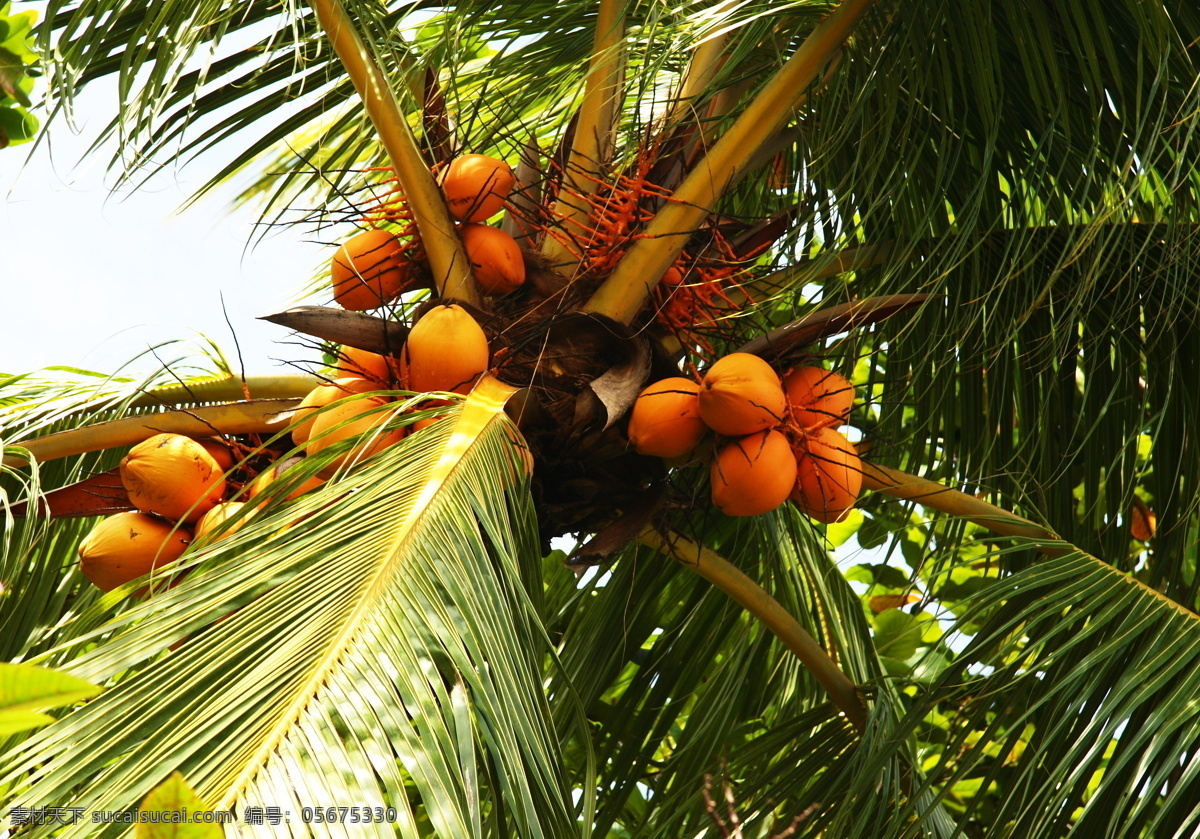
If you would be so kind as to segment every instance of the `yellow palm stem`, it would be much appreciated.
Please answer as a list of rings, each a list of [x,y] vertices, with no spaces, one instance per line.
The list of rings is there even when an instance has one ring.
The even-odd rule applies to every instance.
[[[675,191],[674,200],[666,204],[644,230],[644,236],[633,245],[583,309],[629,323],[640,310],[656,284],[729,187],[746,172],[746,165],[760,147],[780,130],[824,64],[836,54],[874,0],[845,0],[815,29]]]
[[[301,400],[297,399],[266,399],[158,413],[120,419],[22,441],[6,443],[26,449],[40,462],[96,451],[135,445],[159,433],[175,433],[197,438],[222,434],[274,433],[285,429],[290,421],[290,412],[299,405]],[[17,467],[27,465],[27,459],[5,455],[3,465]]]
[[[604,162],[611,157],[620,105],[624,55],[621,47],[625,33],[624,0],[601,0],[599,8],[585,89],[557,208],[563,231],[568,236],[574,236],[588,215],[588,203],[585,198],[593,193]],[[569,274],[579,261],[558,238],[548,235],[543,241],[542,254],[564,274]]]
[[[638,536],[640,542],[672,558],[718,587],[749,612],[788,647],[826,690],[834,703],[860,732],[865,727],[867,711],[854,685],[832,660],[826,652],[778,602],[746,575],[727,560],[692,539],[673,533],[666,539],[650,527]]]
[[[728,39],[724,33],[712,37],[697,46],[684,74],[679,94],[666,118],[667,125],[672,125],[689,118],[695,119],[695,100],[707,91],[723,62],[725,49]],[[726,8],[733,4],[720,4]]]
[[[469,264],[444,199],[421,155],[418,145],[382,71],[372,57],[338,0],[311,0],[311,5],[355,87],[390,159],[417,224],[439,294],[474,303],[478,302],[478,294]]]
[[[880,491],[898,498],[915,501],[927,507],[955,516],[965,518],[1001,535],[1025,538],[1034,541],[1038,550],[1049,555],[1063,555],[1071,550],[1052,532],[1036,523],[974,497],[934,482],[888,467],[862,461],[864,488]]]
[[[290,375],[292,376],[249,377],[244,380],[236,377],[228,377],[193,383],[172,385],[150,390],[131,401],[131,407],[148,407],[185,402],[206,403],[223,403],[244,400],[247,394],[253,399],[270,399],[301,398],[314,388],[323,383],[322,379],[307,375]]]

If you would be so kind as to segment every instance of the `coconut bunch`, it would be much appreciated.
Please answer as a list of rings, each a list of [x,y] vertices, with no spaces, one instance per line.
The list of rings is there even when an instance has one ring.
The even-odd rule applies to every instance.
[[[178,434],[158,434],[133,447],[120,463],[119,471],[121,482],[135,511],[117,513],[102,520],[83,538],[78,550],[83,575],[104,591],[109,591],[178,559],[193,539],[196,529],[213,526],[206,523],[210,514],[220,506],[230,486],[225,477],[235,464],[233,454],[223,442],[214,439],[198,440]]]
[[[288,484],[283,495],[289,501],[324,484],[322,476],[303,479],[291,471],[305,456],[280,457],[278,451],[254,445],[252,457],[237,465],[229,444],[216,439],[198,439],[164,432],[135,445],[122,460],[117,471],[129,502],[137,510],[117,513],[104,518],[83,538],[78,549],[81,571],[87,579],[106,592],[177,560],[191,543],[202,538],[218,539],[237,531],[250,513],[252,502],[277,480]],[[355,436],[362,438],[334,460],[329,471],[350,460],[364,459],[402,438],[404,429],[375,432],[388,417],[388,413],[366,414],[391,399],[372,396],[357,402],[349,401],[300,422],[294,432],[308,455]],[[300,411],[314,411],[343,397],[379,390],[386,385],[377,379],[345,377],[312,391]],[[378,370],[370,354],[350,353],[361,365]],[[231,439],[230,444],[241,447],[243,443]]]
[[[458,305],[437,305],[427,308],[414,325],[398,355],[384,355],[344,346],[340,353],[337,378],[313,388],[296,408],[291,436],[297,452],[283,458],[267,449],[255,448],[258,467],[238,466],[248,477],[244,482],[228,479],[234,469],[234,455],[224,441],[195,439],[177,434],[159,434],[133,447],[119,465],[120,480],[136,512],[121,512],[103,519],[81,542],[79,550],[83,575],[106,592],[178,559],[194,539],[228,536],[246,519],[244,512],[232,526],[226,523],[275,483],[285,481],[284,499],[291,500],[317,488],[336,471],[369,458],[402,440],[410,427],[417,431],[437,420],[429,417],[407,426],[390,427],[395,389],[466,394],[488,367],[491,355],[486,334],[473,317]],[[319,474],[304,478],[291,471],[305,458],[336,448],[337,452]]]
[[[465,154],[455,158],[437,173],[437,180],[457,228],[479,289],[487,295],[504,295],[516,290],[526,281],[525,261],[517,242],[507,232],[484,223],[502,209],[516,182],[511,167],[501,160],[482,154]],[[378,213],[385,219],[402,222],[400,236],[378,226],[358,233],[340,245],[330,263],[331,283],[335,302],[344,309],[358,311],[375,309],[392,302],[407,292],[430,286],[430,272],[411,217],[402,200],[387,205],[396,208]]]
[[[388,391],[396,389],[421,393],[467,393],[488,367],[491,355],[487,336],[476,320],[459,305],[452,304],[429,306],[417,320],[397,354],[379,354],[343,345],[337,369],[341,377],[319,385],[306,395],[296,410],[291,434],[293,443],[309,457],[347,440],[356,440],[345,453],[338,455],[321,474],[326,477],[338,468],[370,457],[402,440],[408,430],[419,431],[437,419],[424,418],[408,426],[391,429],[384,428],[391,414],[382,408],[397,401]],[[433,408],[445,402],[433,400]]]
[[[804,514],[825,523],[841,520],[853,506],[861,489],[861,466],[854,445],[835,429],[847,420],[854,401],[854,386],[842,376],[817,366],[791,368],[782,379],[767,362],[757,356],[738,352],[724,356],[708,368],[700,384],[683,377],[663,379],[642,390],[631,412],[627,435],[638,453],[674,460],[692,454],[710,429],[720,437],[710,469],[711,502],[726,515],[747,516],[771,512],[790,498]]]

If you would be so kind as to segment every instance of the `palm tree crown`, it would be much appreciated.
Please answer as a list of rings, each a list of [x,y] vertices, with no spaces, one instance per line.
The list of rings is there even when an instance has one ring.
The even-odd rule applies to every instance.
[[[205,375],[163,370],[147,378],[31,374],[0,379],[6,530],[0,562],[0,647],[6,661],[46,665],[104,688],[46,687],[76,708],[11,735],[0,750],[0,784],[17,807],[134,808],[176,770],[209,807],[288,809],[292,835],[340,835],[313,807],[391,807],[393,817],[355,827],[366,835],[464,837],[1199,836],[1198,589],[1200,309],[1194,140],[1200,12],[1189,2],[866,0],[678,4],[525,0],[443,5],[314,0],[310,4],[54,1],[40,34],[58,110],[87,82],[116,74],[122,99],[105,133],[121,138],[123,178],[235,139],[237,149],[209,186],[246,170],[264,221],[343,243],[364,228],[394,233],[403,280],[350,271],[378,299],[273,315],[311,344],[306,375],[240,381],[219,358]],[[223,434],[236,445],[228,479],[258,496],[164,571],[101,592],[80,575],[75,551],[99,514],[133,507],[116,466],[130,446],[158,433]],[[762,429],[726,431],[699,409],[694,449],[641,453],[629,417],[646,385],[681,376],[706,393],[715,363],[741,351],[782,375],[806,366],[843,375],[858,398],[798,420],[795,393]],[[471,153],[511,163],[498,229],[515,239],[523,282],[491,289],[445,185],[453,162]],[[723,453],[751,434],[779,434],[799,456],[788,502],[755,516],[718,501]],[[316,383],[360,374],[378,381],[342,402],[366,408],[370,435],[408,436],[368,458],[353,440],[307,448],[292,437]],[[484,336],[483,363],[453,382],[411,389],[422,329],[451,301]],[[118,836],[126,825],[27,826],[17,835]],[[829,485],[833,461],[852,463],[853,489],[839,502]],[[358,371],[355,350],[384,355],[381,373]],[[565,534],[578,544],[569,557],[550,543]],[[737,497],[769,484],[769,468]]]

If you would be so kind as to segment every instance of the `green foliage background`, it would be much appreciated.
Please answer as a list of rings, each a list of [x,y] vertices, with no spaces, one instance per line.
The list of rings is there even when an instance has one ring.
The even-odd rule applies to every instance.
[[[35,11],[13,13],[11,1],[0,4],[0,148],[27,142],[33,138],[38,128],[38,120],[28,110],[32,104],[29,97],[34,85],[34,74],[31,70],[37,62],[37,56],[31,49],[33,26],[38,18]]]

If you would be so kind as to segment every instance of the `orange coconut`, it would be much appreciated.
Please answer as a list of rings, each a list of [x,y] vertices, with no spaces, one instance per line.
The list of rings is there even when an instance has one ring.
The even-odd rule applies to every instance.
[[[362,437],[349,451],[337,458],[318,475],[325,479],[344,463],[355,462],[371,457],[388,446],[400,441],[406,432],[404,428],[380,431],[380,427],[390,419],[391,411],[377,410],[390,401],[384,396],[369,395],[335,404],[316,417],[306,449],[308,455],[312,456],[341,441],[356,437]]]
[[[176,529],[169,523],[138,512],[123,512],[104,518],[83,538],[78,549],[81,570],[85,577],[104,591],[110,591],[176,559],[184,552],[190,541],[190,532],[183,528]]]
[[[407,339],[402,356],[409,387],[416,392],[449,391],[467,394],[480,375],[488,370],[489,352],[487,336],[474,318],[457,304],[431,308],[414,325]]]
[[[120,477],[132,503],[139,511],[157,514],[173,521],[194,522],[221,500],[226,487],[226,481],[217,461],[196,440],[177,434],[158,434],[132,448],[120,464]]]
[[[198,439],[198,443],[213,457],[222,473],[229,472],[234,466],[236,459],[232,449],[220,438],[211,437]]]
[[[854,445],[833,428],[824,427],[807,434],[796,451],[798,469],[795,488],[790,498],[803,513],[823,523],[841,521],[856,502],[862,486],[862,466]]]
[[[284,476],[288,470],[304,459],[300,457],[293,457],[272,464],[266,469],[261,472],[249,486],[247,492],[248,498],[253,499],[261,493],[272,483],[278,479],[282,478],[292,484],[296,479],[291,476]],[[292,500],[309,491],[319,487],[325,482],[321,478],[313,476],[294,486],[287,494],[286,500]],[[320,418],[316,417],[312,422]]]
[[[365,378],[377,383],[380,388],[391,387],[395,383],[400,381],[398,357],[379,354],[344,345],[339,350],[339,359],[336,366],[343,377]]]
[[[771,428],[784,421],[787,404],[779,377],[767,362],[756,356],[745,353],[732,353],[716,361],[707,371],[698,395],[700,416],[709,427],[721,434],[731,436],[743,436]]]
[[[471,264],[475,281],[484,293],[499,295],[508,294],[524,284],[526,276],[525,263],[520,249],[514,238],[502,230],[483,224],[467,224],[461,228],[460,233],[464,248]]]
[[[783,386],[787,396],[792,419],[802,428],[816,428],[846,424],[855,398],[854,384],[839,374],[819,367],[807,366],[793,369],[783,377]]]
[[[482,222],[498,212],[515,184],[515,177],[507,162],[481,154],[465,154],[456,158],[439,174],[438,181],[445,196],[451,215],[457,220],[463,222]]]
[[[331,280],[335,301],[345,309],[363,311],[376,308],[397,298],[411,283],[411,265],[404,258],[400,241],[389,231],[374,229],[357,234],[340,246],[331,261]]]
[[[306,444],[311,433],[313,421],[319,409],[349,395],[379,390],[381,386],[376,382],[367,379],[347,377],[338,379],[331,383],[319,385],[307,394],[295,411],[294,418],[304,420],[292,430],[292,438],[295,445],[302,446]]]
[[[712,501],[725,515],[738,516],[758,515],[773,510],[785,502],[795,485],[797,462],[786,437],[778,431],[766,430],[744,437],[725,446],[719,450],[710,472]]]
[[[196,540],[217,530],[223,523],[241,511],[245,506],[245,502],[235,501],[218,503],[196,523],[194,536]],[[243,518],[234,527],[228,528],[221,534],[221,538],[237,531],[247,519]]]
[[[683,272],[677,267],[671,266],[665,272],[661,280],[662,284],[673,286],[681,284],[684,278]]]
[[[644,389],[638,397],[631,412],[628,430],[629,441],[639,453],[666,458],[680,457],[695,448],[707,430],[700,416],[698,394],[701,385],[686,378],[674,377],[659,381]]]

